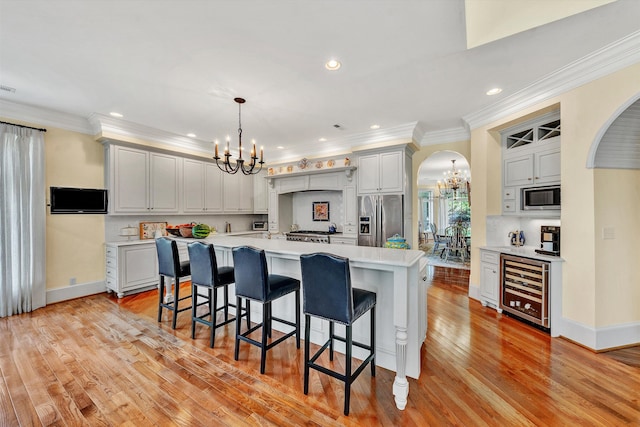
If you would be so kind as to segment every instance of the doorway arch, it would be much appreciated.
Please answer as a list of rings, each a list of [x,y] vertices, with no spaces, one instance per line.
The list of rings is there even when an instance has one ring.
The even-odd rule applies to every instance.
[[[449,203],[440,195],[437,184],[437,180],[442,180],[444,173],[452,169],[452,160],[455,160],[456,169],[470,172],[469,163],[465,156],[454,150],[442,150],[433,153],[421,162],[418,168],[416,184],[418,197],[418,243],[423,249],[428,247],[429,239],[435,239],[430,225],[433,224],[437,234],[443,231],[449,224]]]

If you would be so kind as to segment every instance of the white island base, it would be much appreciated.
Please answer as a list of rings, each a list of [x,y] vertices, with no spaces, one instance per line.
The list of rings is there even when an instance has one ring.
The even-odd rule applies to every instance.
[[[265,250],[269,272],[301,279],[299,256],[303,253],[326,252],[349,258],[350,262],[352,283],[354,287],[376,292],[377,296],[376,315],[376,365],[396,373],[393,388],[396,406],[402,410],[406,407],[409,388],[407,376],[417,379],[420,375],[420,349],[426,337],[427,323],[426,262],[421,262],[425,256],[421,251],[333,245],[253,238],[216,235],[200,241],[214,244],[219,266],[233,265],[231,249],[237,246],[248,245]],[[295,321],[295,301],[291,295],[273,302],[273,315],[291,321]],[[321,346],[328,338],[328,323],[312,318],[311,341]],[[370,322],[365,318],[371,314],[367,313],[353,325],[353,340],[368,343]],[[353,356],[362,360],[367,357],[364,350],[354,347]],[[252,304],[252,317],[260,319],[262,314],[257,304]],[[345,353],[344,343],[337,341],[335,350]],[[186,244],[195,240],[176,238],[179,243]],[[344,334],[344,328],[336,324],[336,333]],[[304,331],[304,316],[301,316],[301,331]],[[274,322],[274,328],[278,329],[278,324]]]

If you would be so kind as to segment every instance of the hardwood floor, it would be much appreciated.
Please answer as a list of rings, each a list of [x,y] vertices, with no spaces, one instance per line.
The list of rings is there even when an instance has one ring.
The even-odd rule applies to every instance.
[[[467,297],[463,273],[436,268],[431,271],[428,298],[428,337],[422,352],[422,374],[419,380],[410,379],[409,401],[405,411],[396,410],[391,390],[394,374],[379,367],[372,379],[367,368],[353,385],[350,417],[342,415],[343,387],[339,381],[312,371],[309,396],[302,394],[303,350],[296,350],[294,340],[289,340],[269,351],[266,375],[259,375],[259,349],[243,344],[239,361],[233,361],[233,323],[217,331],[216,349],[208,349],[208,329],[198,325],[196,339],[189,338],[189,312],[180,314],[176,331],[171,329],[168,314],[162,323],[156,323],[157,290],[119,299],[102,294],[48,306],[29,314],[0,319],[0,426],[61,425],[324,425],[401,425],[405,426],[446,425],[640,425],[640,368],[616,360],[612,354],[597,354],[562,339],[552,339],[543,332],[484,307]],[[640,350],[624,349],[624,359],[638,362]],[[344,359],[338,356],[334,362],[339,367]]]

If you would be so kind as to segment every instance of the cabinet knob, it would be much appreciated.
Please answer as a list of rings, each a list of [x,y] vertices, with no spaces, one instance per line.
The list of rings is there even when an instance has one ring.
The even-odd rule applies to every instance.
[[[510,208],[510,205],[506,205],[506,208]]]
[[[540,178],[536,176],[535,179],[537,180],[541,179]]]
[[[533,179],[530,177],[526,179],[530,180],[528,181],[530,181]]]

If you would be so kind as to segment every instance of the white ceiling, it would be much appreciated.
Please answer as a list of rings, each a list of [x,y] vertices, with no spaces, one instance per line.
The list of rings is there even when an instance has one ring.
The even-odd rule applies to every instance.
[[[466,129],[462,118],[523,90],[536,81],[640,29],[640,0],[621,0],[467,50],[466,46],[464,0],[347,1],[339,0],[258,1],[42,0],[0,0],[0,84],[16,89],[15,93],[0,90],[0,100],[37,106],[84,117],[120,112],[124,121],[184,136],[193,131],[202,144],[231,135],[235,144],[237,137],[237,106],[232,99],[238,95],[247,99],[242,111],[243,136],[246,142],[254,137],[264,147],[267,161],[293,159],[343,150],[367,141],[380,141],[403,133],[411,135]],[[326,71],[323,63],[333,56],[343,63],[338,72]],[[485,92],[496,85],[504,91],[491,98]],[[544,7],[552,8],[557,1],[540,1]],[[373,123],[382,126],[377,132],[368,129]]]

